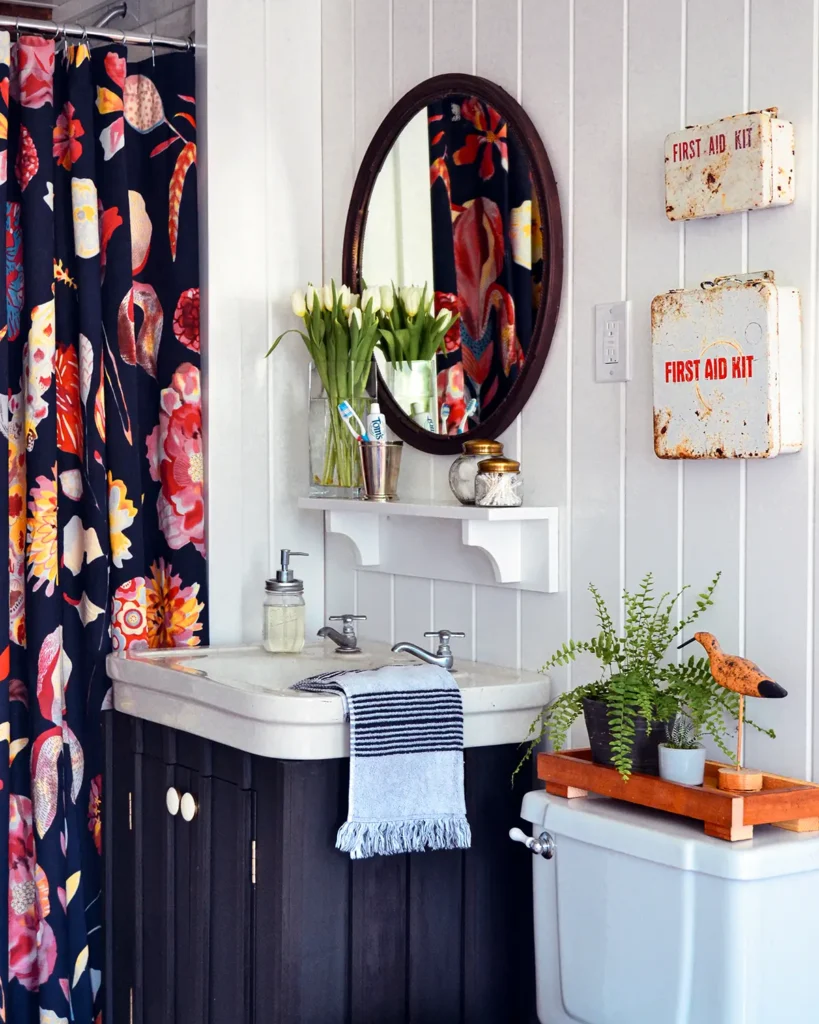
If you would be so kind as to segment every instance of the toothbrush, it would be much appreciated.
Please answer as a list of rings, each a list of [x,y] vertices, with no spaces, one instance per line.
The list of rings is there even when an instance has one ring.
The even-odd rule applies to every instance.
[[[339,403],[338,408],[342,420],[353,435],[360,441],[369,442],[370,438],[362,421],[347,400],[344,400]],[[356,429],[355,423],[360,429],[360,434]]]
[[[457,432],[459,434],[463,433],[468,420],[473,416],[477,409],[477,399],[472,398],[466,407],[464,415],[459,425]]]
[[[441,432],[445,435],[447,432],[447,424],[450,414],[451,409],[449,403],[444,403],[441,408]]]

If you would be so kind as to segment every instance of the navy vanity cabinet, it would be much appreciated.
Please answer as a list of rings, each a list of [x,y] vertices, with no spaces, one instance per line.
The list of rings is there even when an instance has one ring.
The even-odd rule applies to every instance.
[[[114,712],[106,716],[108,765],[104,827],[109,1000],[106,1021],[140,1024],[534,1024],[531,855],[508,839],[509,827],[520,824],[521,795],[532,785],[528,777],[512,790],[509,780],[520,753],[515,744],[465,750],[466,802],[474,839],[472,849],[376,858],[354,862],[334,849],[336,832],[347,811],[349,760],[297,761],[258,757]],[[192,821],[168,814],[164,801],[171,786],[195,797],[199,805]]]
[[[106,866],[107,977],[114,981],[109,987],[107,1019],[128,1024],[208,1024],[251,1021],[252,850],[253,794],[249,786],[250,757],[219,747],[221,758],[212,756],[214,744],[112,712],[107,718],[108,778],[111,782],[109,832],[104,834]],[[187,797],[186,810],[196,807],[191,821],[167,807],[168,790]]]

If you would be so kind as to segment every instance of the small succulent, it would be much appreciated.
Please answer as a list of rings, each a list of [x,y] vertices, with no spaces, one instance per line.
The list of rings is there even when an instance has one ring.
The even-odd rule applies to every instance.
[[[667,736],[667,745],[675,749],[687,750],[696,749],[699,745],[699,736],[693,722],[684,715],[678,713],[670,727],[666,726]]]

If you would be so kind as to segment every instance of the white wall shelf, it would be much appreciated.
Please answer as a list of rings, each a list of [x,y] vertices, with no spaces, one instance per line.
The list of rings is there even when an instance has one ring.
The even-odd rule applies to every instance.
[[[470,583],[504,585],[514,589],[553,593],[558,591],[558,509],[554,507],[486,508],[449,503],[419,502],[371,502],[330,498],[299,498],[300,509],[324,511],[326,532],[346,536],[354,545],[359,569],[395,574]]]

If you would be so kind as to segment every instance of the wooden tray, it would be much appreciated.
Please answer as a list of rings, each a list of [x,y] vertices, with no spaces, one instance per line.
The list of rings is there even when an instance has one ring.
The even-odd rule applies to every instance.
[[[706,761],[704,785],[699,787],[684,785],[663,780],[656,776],[634,773],[626,783],[614,768],[593,763],[589,748],[538,754],[538,777],[546,782],[546,791],[554,795],[571,798],[585,797],[591,792],[659,810],[703,821],[707,835],[731,841],[752,839],[754,825],[768,824],[798,832],[819,831],[819,784],[763,772],[763,790],[753,793],[733,793],[717,789],[717,771],[728,765],[713,761]]]

